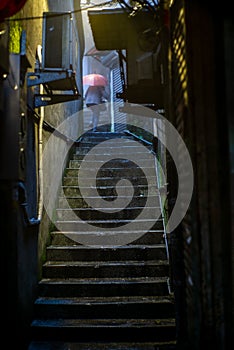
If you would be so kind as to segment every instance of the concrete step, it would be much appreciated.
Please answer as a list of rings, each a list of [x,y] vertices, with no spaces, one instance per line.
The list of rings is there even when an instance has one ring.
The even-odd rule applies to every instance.
[[[155,234],[154,239],[150,242],[150,233],[142,230],[139,226],[137,231],[136,227],[132,230],[125,228],[121,228],[116,227],[111,230],[110,228],[95,228],[87,225],[87,231],[60,231],[67,237],[74,241],[73,246],[80,245],[98,248],[112,247],[116,248],[127,245],[137,246],[138,248],[139,245],[144,246],[149,239],[149,245],[153,246],[159,244],[163,244],[163,242],[159,242]],[[153,229],[149,231],[162,231],[162,229]],[[155,244],[152,244],[154,240]]]
[[[136,145],[129,147],[123,145],[121,146],[113,145],[108,151],[107,146],[103,144],[102,147],[99,148],[95,150],[95,156],[99,156],[97,155],[103,156],[104,150],[106,155],[112,154],[110,155],[112,155],[114,151],[120,156],[118,157],[123,157],[127,158],[127,155],[131,156],[132,154],[136,155],[140,155],[139,156],[140,159],[142,155],[143,152],[145,154],[145,151],[153,154],[151,148],[152,147],[148,147],[143,151],[142,147],[140,147]],[[82,144],[75,149],[74,155],[83,156],[87,154],[95,144],[86,142],[88,143]],[[102,150],[103,147],[103,152]]]
[[[157,189],[157,185],[156,176],[147,177],[147,183],[145,176],[130,176],[126,177],[125,175],[125,179],[129,179],[129,181],[131,181],[132,186],[141,186],[145,185],[149,186],[154,185]],[[90,177],[90,176],[86,178],[91,184],[91,181],[95,179],[97,186],[116,186],[117,183],[123,179],[119,176],[112,177]],[[75,177],[69,176],[65,176],[63,179],[63,185],[66,186],[78,186],[78,176],[73,176]]]
[[[175,321],[172,319],[132,319],[127,318],[127,319],[52,319],[43,320],[45,319],[35,319],[32,323],[33,339],[41,339],[43,333],[43,339],[58,340],[68,341],[68,339],[74,341],[95,341],[135,341],[133,342],[142,341],[171,341],[175,339]]]
[[[92,159],[96,161],[103,161],[104,159],[103,154],[110,157],[114,158],[112,153],[117,153],[118,158],[127,159],[131,159],[131,155],[132,157],[133,153],[137,160],[142,160],[142,162],[145,158],[146,154],[151,155],[152,155],[152,159],[155,156],[149,148],[145,150],[141,148],[136,148],[130,147],[132,148],[128,151],[127,147],[123,148],[125,149],[117,147],[116,152],[113,152],[115,148],[113,146],[110,150],[106,149],[104,153],[97,149],[96,148],[95,153],[92,154]],[[84,159],[84,156],[91,150],[87,147],[82,147],[82,144],[79,148],[78,147],[72,157],[73,160],[80,161]]]
[[[77,141],[76,144],[78,148],[82,147],[83,145],[90,144],[98,144],[102,145],[102,142],[107,141],[109,142],[107,143],[114,146],[112,147],[118,147],[121,145],[125,145],[137,147],[142,147],[142,145],[143,145],[148,148],[152,147],[152,143],[146,143],[142,140],[137,140],[132,137],[121,136],[111,137],[113,138],[104,137],[100,134],[99,136],[94,135],[92,136],[90,135],[87,137],[84,136]]]
[[[157,277],[151,278],[140,277],[136,278],[85,278],[81,279],[77,278],[55,279],[47,279],[43,278],[39,283],[39,295],[42,296],[65,297],[90,297],[95,296],[99,297],[122,296],[149,296],[147,295],[156,296],[163,296],[168,295],[168,279],[165,277]]]
[[[81,137],[82,141],[88,139],[92,139],[97,140],[95,139],[103,140],[108,139],[106,140],[117,138],[123,138],[132,139],[134,138],[130,136],[123,132],[95,132],[87,131],[89,132],[85,132]]]
[[[58,208],[68,208],[68,204],[70,208],[85,208],[89,207],[87,203],[83,197],[79,195],[77,195],[73,193],[73,196],[69,195],[70,196],[60,196],[58,199]],[[159,195],[150,195],[150,194],[147,196],[119,196],[117,197],[121,200],[126,200],[127,204],[129,202],[128,207],[136,207],[145,206],[147,198],[148,197],[150,197],[150,201],[154,203],[155,207],[156,208],[160,206],[160,199]],[[95,200],[98,200],[98,197],[94,196],[86,196],[87,200],[92,201],[95,203]],[[113,196],[101,196],[101,198],[107,201],[111,201],[113,200]]]
[[[97,247],[92,247],[80,245],[66,246],[48,246],[46,252],[48,262],[49,261],[115,261],[136,261],[163,260],[167,259],[166,250],[165,244],[159,244],[157,245],[132,245],[116,247],[107,247],[103,248]]]
[[[56,227],[59,227],[60,230],[66,232],[71,232],[71,231],[79,233],[86,232],[84,233],[89,234],[90,226],[93,226],[100,230],[98,231],[99,237],[102,235],[111,238],[111,232],[106,229],[110,228],[115,230],[116,228],[123,227],[123,231],[125,225],[131,224],[131,230],[144,229],[144,227],[149,227],[149,229],[163,230],[163,220],[161,219],[155,220],[157,219],[144,219],[146,218],[139,219],[137,218],[132,220],[130,219],[118,219],[118,215],[116,219],[107,219],[106,221],[104,216],[101,220],[96,219],[83,221],[77,220],[56,220],[55,223]],[[127,232],[127,235],[130,235],[130,232]],[[102,231],[103,228],[106,231]],[[96,236],[97,240],[98,238],[97,234]],[[89,227],[86,225],[89,224]],[[113,238],[113,233],[112,236]]]
[[[84,221],[95,220],[102,220],[106,218],[106,220],[133,220],[138,217],[144,209],[144,218],[147,219],[152,219],[152,220],[158,216],[160,216],[161,210],[160,208],[152,208],[142,206],[144,207],[136,207],[124,208],[124,209],[116,207],[107,208],[103,212],[101,207],[98,211],[92,208],[79,208],[61,209],[63,208],[56,209],[56,214],[57,220],[61,221],[62,220],[67,221],[74,220],[74,214],[79,218]],[[117,211],[112,213],[113,209]]]
[[[105,169],[109,168],[110,169],[123,168],[127,170],[129,169],[136,168],[136,163],[135,163],[127,158],[127,154],[125,154],[125,158],[120,158],[119,154],[116,155],[116,160],[114,155],[112,155],[111,160],[107,161],[106,160],[105,153],[104,153],[101,159],[96,159],[96,156],[92,156],[90,160],[89,159],[85,159],[85,163],[87,168],[100,168],[102,165]],[[147,159],[143,158],[143,159],[139,158],[136,156],[137,161],[137,165],[142,168],[148,168],[153,167],[151,168],[155,169],[155,163],[153,159]],[[81,163],[82,165],[82,160],[73,160],[73,159],[69,161],[69,168],[80,168]]]
[[[132,190],[133,192],[134,190],[134,196],[143,196],[147,197],[149,195],[159,195],[159,192],[155,185],[148,186],[139,184],[138,186],[118,186],[118,190],[121,191],[121,196],[129,196]],[[61,195],[64,194],[64,195],[69,197],[80,196],[82,191],[83,196],[92,196],[93,193],[95,188],[91,187],[92,186],[86,187],[72,186],[62,186],[61,189]],[[108,200],[114,200],[118,195],[115,186],[98,185],[100,186],[96,186],[96,188],[100,196],[111,197],[115,197]]]
[[[107,145],[112,148],[117,148],[130,146],[129,147],[134,147],[140,151],[141,149],[141,151],[145,148],[146,150],[151,148],[153,146],[149,144],[147,144],[147,145],[140,141],[137,141],[133,139],[126,137],[114,137],[109,139],[107,138],[101,137],[97,137],[97,139],[94,137],[83,137],[78,144],[76,141],[76,151],[79,151],[79,149],[85,146],[86,147],[92,147],[97,145],[103,148],[107,149]]]
[[[86,262],[76,261],[48,261],[43,264],[42,271],[44,278],[63,278],[64,275],[67,278],[93,278],[91,277],[100,278],[106,278],[114,276],[118,278],[131,277],[152,277],[157,276],[159,277],[168,276],[169,272],[169,268],[168,261],[164,260],[158,260],[154,261],[92,261]]]
[[[89,319],[98,318],[112,319],[114,314],[116,319],[127,318],[131,315],[132,318],[140,319],[148,318],[152,319],[156,318],[165,319],[174,317],[174,301],[172,297],[168,296],[154,296],[156,297],[149,296],[141,297],[129,296],[127,297],[90,297],[76,298],[78,297],[68,298],[40,297],[35,300],[35,318],[42,318],[71,318],[73,319],[78,318],[80,319],[85,318]]]
[[[139,231],[139,230],[135,232],[135,234],[140,237],[131,243],[135,245],[141,244],[148,245],[162,244],[164,243],[163,230],[150,230],[146,233],[143,231]],[[50,233],[51,240],[51,244],[53,245],[62,246],[69,246],[79,244],[77,241],[77,234],[72,232],[66,232],[66,234],[62,232],[58,231],[55,231]],[[118,234],[122,234],[122,230],[121,232],[120,230],[115,233]]]
[[[82,171],[83,176],[86,176],[95,178],[98,168],[98,177],[109,177],[113,176],[122,177],[123,179],[127,177],[128,178],[132,176],[136,176],[143,177],[145,172],[146,175],[150,177],[155,176],[156,179],[155,170],[156,169],[151,166],[139,167],[138,168],[136,164],[131,167],[126,168],[117,163],[115,167],[105,167],[101,167],[90,164],[89,168],[88,166],[84,169]],[[64,173],[65,176],[77,176],[79,168],[80,168],[78,164],[74,163],[72,167],[67,167]],[[73,173],[69,170],[73,170],[74,169]]]
[[[95,342],[91,343],[81,342],[73,342],[43,341],[34,341],[30,343],[28,350],[176,350],[176,341],[158,342],[128,342],[108,342]]]

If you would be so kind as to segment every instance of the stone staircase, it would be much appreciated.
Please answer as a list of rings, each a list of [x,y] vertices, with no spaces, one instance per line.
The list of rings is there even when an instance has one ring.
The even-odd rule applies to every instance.
[[[144,220],[149,222],[150,228],[144,235],[141,231],[141,220],[137,222],[138,216],[146,202],[146,196],[152,196],[156,208],[160,208],[160,197],[156,184],[155,167],[142,161],[140,169],[127,159],[132,153],[141,160],[142,153],[127,135],[108,132],[87,132],[81,140],[65,172],[62,186],[57,205],[57,220],[60,230],[51,232],[51,244],[47,248],[47,258],[42,270],[43,277],[39,284],[39,295],[35,302],[35,318],[31,324],[32,340],[28,350],[65,350],[112,349],[131,350],[175,349],[176,330],[173,294],[169,290],[169,279],[170,269],[164,235],[162,215],[155,223],[153,213],[154,208],[147,208]],[[93,156],[95,164],[87,159],[87,181],[94,176],[93,170],[111,148],[116,148],[118,157],[108,162],[106,167],[101,167],[96,178],[99,194],[111,203],[116,198],[115,185],[122,177],[130,179],[134,187],[134,194],[127,208],[115,212],[99,211],[90,207],[81,195],[77,176],[83,157],[96,145],[106,140],[111,140],[108,149],[104,145]],[[124,227],[133,219],[136,223],[132,233]],[[121,237],[128,237],[129,242],[122,245],[114,244]],[[153,168],[146,181],[144,175],[144,167]],[[124,139],[124,146],[120,147],[115,138]],[[89,196],[89,188],[83,188],[82,194]],[[82,219],[75,222],[74,215]],[[84,222],[89,222],[88,230]],[[89,244],[82,244],[88,240]]]

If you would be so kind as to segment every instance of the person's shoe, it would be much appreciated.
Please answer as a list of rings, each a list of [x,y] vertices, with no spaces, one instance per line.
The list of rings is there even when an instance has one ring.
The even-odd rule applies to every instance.
[[[96,126],[94,129],[93,127],[93,132],[96,132],[97,130]]]

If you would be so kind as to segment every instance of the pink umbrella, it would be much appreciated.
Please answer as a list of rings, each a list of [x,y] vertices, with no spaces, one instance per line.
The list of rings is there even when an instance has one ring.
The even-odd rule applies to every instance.
[[[83,83],[84,85],[97,86],[106,86],[108,81],[107,82],[107,78],[100,74],[92,73],[94,74],[89,74],[84,76],[83,79]]]

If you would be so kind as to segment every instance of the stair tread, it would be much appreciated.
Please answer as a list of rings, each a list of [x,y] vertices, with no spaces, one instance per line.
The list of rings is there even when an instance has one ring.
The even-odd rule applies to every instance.
[[[74,234],[77,232],[70,231],[72,232],[66,231],[67,232],[59,231],[53,231],[49,233],[53,235],[66,234],[66,235],[69,234]],[[165,231],[162,229],[151,229],[146,232],[148,233],[162,233]],[[119,229],[118,231],[117,227],[115,230],[111,230],[112,233],[116,233],[120,232],[122,233],[126,232],[126,233],[130,231],[128,230]],[[141,232],[145,233],[145,231],[143,230],[131,230],[132,233],[143,233]],[[96,233],[96,231],[93,231],[94,232]],[[92,232],[92,231],[88,231],[91,232]]]
[[[75,196],[68,195],[64,195],[59,197],[59,198],[76,199],[82,199],[84,198],[80,195],[73,195]],[[135,199],[139,198],[139,196],[133,195],[129,196],[125,195],[124,196],[118,195],[118,198],[126,198]],[[158,198],[161,196],[158,194],[153,194],[149,193],[148,192],[147,197],[153,197]],[[106,198],[111,199],[116,197],[114,196],[108,195],[104,196],[104,195],[100,197],[102,198]],[[89,199],[96,198],[97,198],[97,196],[86,196],[86,198],[91,198]],[[69,187],[71,186],[66,186]]]
[[[117,147],[117,145],[113,143],[112,145],[108,145],[109,150],[110,149],[119,150],[119,154],[123,154],[124,155],[126,154],[124,150],[128,150],[129,151],[128,154],[132,154],[133,152],[130,151],[134,151],[135,154],[142,153],[142,149],[138,147],[140,146],[134,145],[118,145]],[[82,151],[90,150],[92,147],[97,145],[97,143],[87,141],[86,143],[80,145],[79,150],[76,154],[81,154]],[[101,145],[99,142],[99,146],[98,149],[95,154],[104,154],[100,152],[102,148],[104,152],[105,150],[106,152],[106,145]],[[150,146],[148,149],[149,153],[151,152]]]
[[[44,341],[35,341],[30,343],[28,350],[72,350],[70,349],[79,350],[100,350],[98,349],[107,350],[156,350],[160,345],[160,349],[174,349],[176,343],[175,341],[161,342],[110,342],[112,343],[104,342],[99,343],[97,342],[87,343],[81,342],[83,343],[73,342],[58,342],[48,341],[42,342]]]
[[[63,260],[65,261],[59,260],[61,261],[52,260],[48,260],[42,265],[45,266],[93,266],[97,267],[102,266],[114,266],[112,267],[119,266],[130,266],[128,265],[135,266],[147,266],[156,265],[154,266],[163,265],[169,265],[168,260],[150,260],[144,261],[134,260],[114,261],[103,261],[99,260],[93,261],[69,261]]]
[[[105,181],[106,179],[109,180],[109,179],[113,180],[113,176],[106,176],[102,177],[104,176],[99,177],[97,173],[97,176],[93,177],[95,176],[87,176],[86,179],[94,179],[94,178],[96,179]],[[137,179],[139,180],[143,178],[144,180],[145,178],[145,176],[135,176],[131,174],[131,176],[128,176],[132,179]],[[64,181],[66,179],[77,179],[77,176],[69,176],[67,174],[63,177]],[[156,179],[156,176],[154,175],[149,175],[148,174],[147,179]],[[75,169],[73,168],[66,168],[67,170],[71,169]],[[121,178],[118,176],[114,177],[117,178]],[[156,187],[156,184],[155,185]]]
[[[112,145],[108,148],[121,148],[125,147],[127,148],[132,147],[136,148],[141,149],[137,143],[137,142],[132,139],[125,138],[124,140],[125,140],[123,144],[116,144],[115,140],[114,138],[110,139],[114,142],[109,142],[109,145]],[[88,139],[86,140],[82,140],[82,141],[79,146],[79,149],[83,147],[87,148],[87,145],[91,145],[93,146],[97,144],[97,142],[93,142],[92,140]],[[103,144],[102,145],[101,141],[100,139],[98,143],[100,148],[101,146],[106,149],[107,148],[105,143]],[[151,149],[149,145],[148,148],[149,150]],[[109,141],[108,138],[107,141]],[[103,142],[105,141],[104,139]],[[147,149],[147,146],[145,146],[146,147]],[[130,144],[127,144],[128,143]]]
[[[90,168],[90,169],[94,169],[92,167],[95,163],[95,166],[102,166],[106,160],[106,156],[110,157],[107,153],[103,153],[102,158],[98,160],[94,155],[92,159],[85,159],[86,167],[87,170],[89,164]],[[117,168],[119,168],[127,170],[128,169],[135,169],[136,165],[131,163],[128,159],[118,159],[117,161],[113,160],[109,160],[109,163],[115,163],[127,166],[123,168],[121,166]],[[153,165],[154,165],[154,159],[150,159],[140,158],[140,157],[137,159],[138,163],[136,164],[141,165],[141,168],[149,168],[155,169]],[[83,159],[70,159],[70,164],[67,168],[79,167],[82,163]],[[115,166],[105,166],[104,169],[116,169],[116,168],[115,164],[113,165]],[[127,154],[122,157],[123,158],[127,158]],[[120,156],[118,153],[117,157],[120,158]],[[110,156],[114,157],[115,155],[113,154]]]
[[[141,155],[142,153],[143,157],[147,151],[149,152],[148,153],[153,155],[153,153],[149,147],[148,150],[143,149],[141,147],[135,146],[132,144],[136,150],[137,151],[136,154]],[[113,153],[111,152],[109,152],[109,147],[107,150],[107,147],[104,154],[109,156],[113,156]],[[120,150],[123,148],[118,146],[114,147],[116,145],[111,144],[110,147],[111,149],[115,149],[116,147],[117,151],[119,148]],[[98,149],[96,154],[96,151],[94,157],[99,156],[103,156],[103,153],[100,153],[100,151]],[[122,154],[133,154],[130,152],[128,153],[126,149],[124,153],[123,151]],[[73,155],[80,155],[79,150]],[[83,147],[82,148],[82,144],[81,147],[82,150],[87,148],[87,146]],[[125,149],[126,147],[126,146],[130,146],[130,143],[127,145],[125,141]],[[87,143],[85,144],[87,145]],[[97,152],[99,151],[99,153]]]
[[[92,297],[49,297],[51,296],[45,297],[38,297],[35,302],[37,304],[48,304],[59,305],[63,304],[64,305],[72,305],[81,304],[94,305],[119,304],[132,304],[139,303],[143,304],[147,303],[151,303],[155,304],[162,303],[174,304],[174,298],[170,294],[166,296],[122,296]]]
[[[122,167],[118,166],[118,167],[111,166],[107,167],[107,166],[100,169],[101,173],[101,174],[105,174],[106,172],[115,171],[113,172],[120,171],[126,173],[130,173],[136,170],[136,167],[134,166],[130,167]],[[96,166],[91,166],[93,165],[91,161],[90,163],[90,167],[85,166],[85,170],[83,170],[83,172],[90,175],[90,173],[96,174],[97,172]],[[156,180],[156,175],[154,175],[154,172],[152,172],[156,169],[153,166],[141,165],[141,169],[144,173],[144,170],[148,170],[149,172],[149,176],[155,176],[155,178]],[[72,166],[67,166],[65,171],[74,170],[74,169],[78,171],[80,170],[80,165],[78,164],[72,164]],[[71,162],[79,162],[79,160],[74,160]],[[150,171],[151,169],[151,173]]]
[[[140,283],[149,283],[162,282],[166,282],[168,278],[169,277],[121,277],[117,278],[113,277],[114,278],[42,278],[39,282],[39,284],[45,283],[56,284],[73,284],[77,283],[84,284],[86,283],[91,284],[116,284],[123,283],[127,284]]]
[[[124,208],[124,209],[120,207],[115,207],[111,206],[110,211],[117,210],[128,210],[130,211],[142,209],[147,210],[153,210],[158,209],[161,207],[159,206],[152,207],[142,206],[137,206]],[[91,207],[83,208],[76,207],[68,208],[59,208],[59,207],[55,210],[60,211],[96,211],[97,209]],[[104,209],[107,213],[108,209],[109,208],[100,208],[102,207],[98,208],[101,212]]]
[[[102,220],[96,219],[94,220],[86,220],[84,223],[84,224],[89,223],[121,223],[119,222],[125,223],[132,222],[132,219],[124,220],[126,219],[120,219],[106,220]],[[77,223],[83,223],[83,221],[77,220],[71,220],[65,219],[67,220],[56,220],[57,223]],[[144,219],[135,219],[134,222],[148,222],[152,221],[155,222],[155,217],[150,218],[152,219],[142,218]],[[157,221],[164,221],[161,219],[157,219]]]
[[[116,185],[117,184],[107,185],[98,185],[98,183],[95,187],[87,186],[81,186],[77,184],[78,185],[62,185],[61,188],[67,188],[65,187],[74,188],[83,188],[81,189],[89,188],[87,189],[94,188],[107,189],[111,189],[115,187]],[[120,186],[118,185],[119,188],[126,188],[133,187],[142,188],[140,187],[146,188],[150,188],[152,187],[159,191],[159,190],[156,184],[148,184],[144,183],[135,185],[131,183],[132,184]],[[103,179],[102,177],[99,179]],[[113,181],[113,176],[112,179]],[[96,177],[95,178],[96,180]]]
[[[110,250],[115,250],[113,251],[120,250],[143,250],[143,251],[147,249],[155,250],[165,248],[165,244],[144,245],[129,245],[115,246],[105,247],[95,246],[91,247],[83,245],[77,245],[73,244],[75,245],[67,246],[50,245],[46,248],[49,250],[51,249],[60,250],[65,250],[63,249],[70,250],[88,250],[86,251],[95,250],[103,250],[101,251]],[[65,232],[64,235],[69,234],[69,232]],[[93,232],[88,232],[90,233],[92,233]],[[96,233],[95,230],[94,233]],[[112,231],[115,232],[117,231]]]
[[[97,327],[106,327],[110,328],[119,327],[131,327],[131,326],[139,328],[155,327],[168,326],[175,326],[175,318],[163,319],[133,319],[129,318],[121,319],[61,319],[57,318],[55,319],[34,319],[32,322],[32,326],[51,327],[90,327],[88,326]]]

